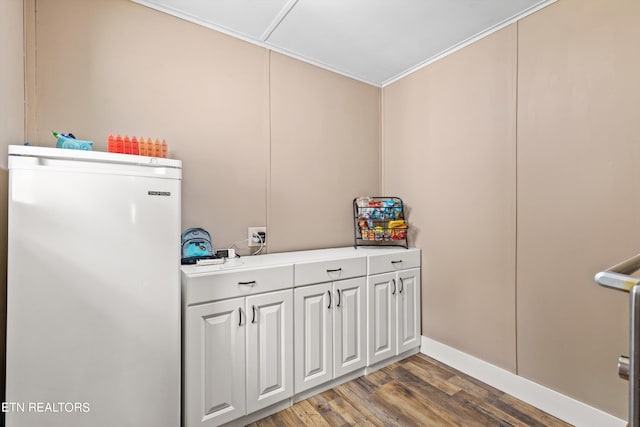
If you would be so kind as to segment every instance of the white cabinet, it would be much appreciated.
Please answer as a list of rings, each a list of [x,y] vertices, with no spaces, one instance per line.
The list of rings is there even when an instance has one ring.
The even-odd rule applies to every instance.
[[[295,312],[295,393],[307,390],[365,366],[366,362],[366,320],[365,298],[366,282],[364,277],[296,288],[294,292]]]
[[[184,408],[187,426],[206,425],[214,426],[234,419],[246,413],[245,387],[245,331],[246,317],[243,312],[244,308],[244,298],[237,298],[223,301],[189,307],[185,316],[187,335],[184,343],[185,349],[185,393],[187,397]]]
[[[395,273],[387,273],[368,277],[368,360],[369,365],[396,355],[396,307],[395,290]]]
[[[364,277],[355,279],[345,280],[334,283],[334,294],[336,298],[334,312],[334,376],[336,378],[353,371],[362,368],[366,365],[366,281]]]
[[[295,389],[296,393],[326,382],[333,378],[333,314],[331,310],[332,283],[313,285],[294,289],[295,321],[294,335],[295,351]]]
[[[293,392],[293,377],[291,367],[293,360],[293,290],[288,290],[246,297],[247,326],[246,331],[246,385],[247,413],[251,413],[292,396]]]
[[[183,269],[183,356],[184,360],[183,423],[184,427],[207,426],[217,426],[287,399],[293,396],[293,265],[249,270],[217,270]],[[211,297],[219,300],[210,302]]]
[[[292,289],[188,307],[186,317],[186,327],[188,331],[185,341],[185,394],[186,426],[216,426],[293,396],[293,378],[291,366],[293,359],[293,328]]]
[[[396,313],[397,317],[397,355],[411,349],[419,346],[421,342],[420,323],[421,316],[420,307],[420,268],[401,271],[396,273],[398,289],[396,296],[397,308]]]
[[[416,249],[364,249],[342,248],[248,257],[217,266],[182,266],[183,337],[183,427],[210,427],[232,422],[240,426],[292,403],[294,395],[332,386],[337,380],[364,373],[366,367],[418,348],[420,344],[420,251]]]
[[[420,345],[420,268],[411,269],[368,276],[368,365],[374,364]]]

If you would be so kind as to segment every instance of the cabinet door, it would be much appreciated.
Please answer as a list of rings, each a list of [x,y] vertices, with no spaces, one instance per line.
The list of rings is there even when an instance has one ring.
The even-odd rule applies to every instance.
[[[334,282],[334,297],[335,301],[334,312],[334,377],[336,378],[354,370],[364,367],[366,363],[366,282],[365,277]]]
[[[412,269],[403,271],[397,273],[397,281],[398,289],[396,298],[397,300],[397,334],[398,354],[408,350],[419,346],[421,341],[420,326],[420,269]]]
[[[332,284],[324,284],[301,287],[294,290],[294,303],[296,308],[294,315],[295,323],[294,327],[295,349],[295,392],[298,393],[331,380],[333,375],[332,316],[334,302],[331,294]]]
[[[185,334],[185,395],[186,427],[218,425],[246,414],[245,395],[245,330],[244,297],[196,306],[187,308]]]
[[[247,367],[247,412],[251,413],[287,398],[293,395],[293,290],[288,290],[246,297],[247,327],[247,345],[246,349]]]
[[[368,365],[384,360],[395,355],[397,347],[396,342],[396,300],[397,286],[395,278],[397,273],[384,273],[386,274],[373,275],[368,277],[367,293],[368,303]]]

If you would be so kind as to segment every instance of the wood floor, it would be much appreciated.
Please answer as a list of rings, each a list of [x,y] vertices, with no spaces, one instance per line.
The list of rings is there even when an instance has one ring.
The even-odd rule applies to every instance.
[[[250,425],[252,427],[299,426],[507,426],[539,426],[544,427],[567,426],[570,425],[517,399],[419,353],[409,358],[300,402],[285,410]]]

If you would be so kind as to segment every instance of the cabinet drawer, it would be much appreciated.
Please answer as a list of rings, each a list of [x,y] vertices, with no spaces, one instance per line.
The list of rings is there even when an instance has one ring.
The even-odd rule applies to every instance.
[[[396,252],[369,256],[369,275],[413,268],[420,267],[420,249],[410,249],[408,250],[399,250]]]
[[[338,259],[308,262],[295,264],[295,286],[326,282],[362,276],[366,275],[366,257],[361,256],[359,257]]]
[[[244,269],[240,271],[227,271],[188,277],[183,274],[183,287],[184,291],[183,302],[188,305],[272,291],[293,287],[293,265],[263,267],[254,269]]]

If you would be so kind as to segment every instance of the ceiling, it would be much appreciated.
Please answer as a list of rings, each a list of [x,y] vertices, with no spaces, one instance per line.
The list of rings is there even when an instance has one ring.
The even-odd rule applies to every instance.
[[[557,0],[131,0],[144,5],[330,70],[378,86],[383,86],[549,4]]]

